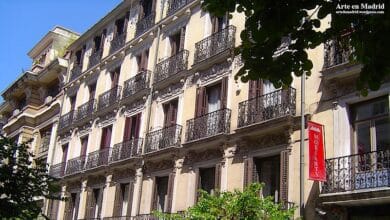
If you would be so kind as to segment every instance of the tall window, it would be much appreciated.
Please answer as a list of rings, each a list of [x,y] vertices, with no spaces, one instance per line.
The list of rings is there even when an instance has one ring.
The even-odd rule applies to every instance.
[[[120,67],[116,68],[113,72],[112,71],[110,75],[111,77],[111,88],[113,88],[117,86],[119,81],[120,71]]]
[[[129,15],[129,13],[128,12],[125,16],[115,21],[115,26],[114,37],[116,37],[126,33]]]
[[[176,99],[164,104],[163,103],[164,115],[164,127],[168,127],[176,124],[177,119],[178,105],[178,100]]]
[[[227,85],[228,79],[226,76],[220,83],[212,85],[212,86],[198,88],[196,102],[196,106],[195,117],[199,117],[205,114],[225,108],[226,108],[227,94]]]
[[[155,182],[155,197],[154,199],[155,205],[154,209],[158,211],[162,211],[162,212],[166,211],[166,206],[165,208],[168,191],[168,183],[169,177],[167,176],[163,176],[165,177],[156,177]]]
[[[180,51],[184,49],[184,45],[185,37],[186,28],[184,27],[182,27],[179,32],[169,37],[170,41],[171,51],[171,56],[178,54],[179,52]]]
[[[62,144],[62,160],[60,161],[65,162],[66,162],[67,158],[68,148],[68,144],[64,144],[63,146]]]
[[[89,92],[89,100],[90,100],[94,99],[96,92],[96,82],[88,86]]]
[[[155,0],[142,0],[141,2],[141,6],[139,14],[140,17],[139,18],[141,19],[150,15],[155,9]]]
[[[103,189],[101,188],[96,188],[92,189],[88,189],[87,194],[87,206],[86,219],[90,219],[99,218],[101,217],[102,204],[103,198]]]
[[[219,17],[213,16],[211,17],[212,29],[212,33],[216,33],[220,31],[228,26],[228,20],[227,16]]]
[[[113,216],[130,216],[131,214],[132,205],[133,191],[133,183],[129,182],[131,183],[117,183],[116,187],[116,191],[114,205],[114,211]]]
[[[110,125],[111,126],[104,127],[102,130],[101,142],[100,149],[108,148],[110,147],[112,131],[112,126]]]
[[[265,184],[263,188],[262,187],[262,192],[263,196],[273,196],[275,201],[278,202],[280,191],[279,192],[280,186],[280,155],[271,157],[263,158],[254,158],[253,175],[253,182],[260,182]]]
[[[142,54],[140,54],[136,57],[138,69],[138,72],[145,70],[147,70],[149,54],[149,50],[145,50],[140,53]]]
[[[80,156],[86,156],[87,149],[88,143],[88,136],[84,136],[86,137],[83,137],[80,139],[81,143]]]
[[[67,220],[77,220],[78,218],[78,211],[80,195],[79,193],[71,193],[65,205],[65,210],[64,219]]]
[[[124,133],[123,140],[126,141],[134,139],[136,139],[139,137],[139,133],[141,121],[141,113],[131,117],[126,117]]]
[[[204,168],[199,168],[199,172],[197,186],[198,189],[201,189],[211,194],[215,192],[215,189],[219,189],[220,188],[221,174],[221,164],[217,162],[216,166],[212,167]]]
[[[70,110],[74,110],[75,109],[76,101],[76,95],[71,96],[69,98],[70,106]]]
[[[361,103],[351,106],[352,112],[352,127],[353,125],[355,143],[354,145],[355,149],[355,153],[366,153],[372,151],[382,151],[390,149],[390,129],[389,106],[389,100],[387,96],[372,100],[367,102]]]

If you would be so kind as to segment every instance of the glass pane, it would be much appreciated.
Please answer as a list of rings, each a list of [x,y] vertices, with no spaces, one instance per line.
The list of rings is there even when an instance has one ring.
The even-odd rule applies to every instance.
[[[362,153],[370,152],[371,151],[370,134],[370,126],[369,122],[364,122],[366,123],[361,123],[356,125],[356,140],[357,146],[356,144],[357,149],[357,153],[361,154]]]
[[[382,118],[384,119],[379,119],[375,121],[375,126],[376,142],[376,146],[378,151],[381,150],[385,150],[390,149],[390,118]]]

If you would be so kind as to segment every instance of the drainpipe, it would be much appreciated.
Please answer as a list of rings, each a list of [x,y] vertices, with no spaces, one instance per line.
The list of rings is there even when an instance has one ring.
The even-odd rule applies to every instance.
[[[304,141],[305,135],[305,83],[306,73],[303,73],[301,77],[301,121],[300,142],[300,216],[303,220],[304,216],[304,179],[305,181],[304,174],[304,159],[305,139]]]

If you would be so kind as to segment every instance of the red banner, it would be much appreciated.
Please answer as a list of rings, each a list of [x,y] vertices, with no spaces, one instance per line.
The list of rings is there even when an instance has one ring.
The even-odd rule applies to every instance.
[[[323,132],[323,125],[314,122],[308,121],[308,127],[309,149],[309,179],[312,180],[322,181],[326,181],[325,155],[324,151]]]

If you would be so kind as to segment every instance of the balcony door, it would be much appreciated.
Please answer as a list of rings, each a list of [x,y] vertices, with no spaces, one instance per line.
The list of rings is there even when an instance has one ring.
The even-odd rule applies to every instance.
[[[177,54],[182,50],[184,49],[184,43],[185,39],[186,27],[182,27],[179,32],[175,33],[177,34],[172,35],[169,37],[171,49],[171,56],[173,56]]]
[[[114,205],[114,211],[113,216],[130,216],[131,214],[132,205],[133,193],[134,188],[132,182],[127,182],[129,183],[117,183],[116,186],[115,196]]]
[[[112,71],[110,75],[111,79],[111,88],[116,88],[114,87],[118,86],[120,73],[120,67],[117,68],[113,71]]]
[[[212,34],[219,32],[223,29],[227,27],[228,25],[228,20],[227,16],[219,17],[213,16],[211,17],[212,29]]]
[[[148,16],[152,14],[155,10],[156,1],[154,0],[142,0],[141,3],[141,5],[139,13],[139,19],[141,19]]]
[[[176,99],[164,104],[163,103],[164,117],[164,127],[169,127],[175,125],[176,125],[177,121],[178,105],[178,100]]]
[[[61,162],[66,162],[67,160],[68,148],[68,144],[64,144],[63,146],[62,144],[62,158]]]
[[[82,137],[80,140],[81,144],[80,155],[81,157],[85,157],[87,153],[88,140],[88,136],[84,136],[86,137]]]
[[[126,117],[125,123],[125,127],[124,132],[123,141],[127,141],[139,138],[139,134],[141,122],[141,118],[142,114],[140,113],[131,117]]]
[[[102,132],[100,145],[100,149],[104,149],[109,148],[111,143],[112,129],[112,125],[102,128]]]
[[[89,92],[89,100],[93,100],[95,98],[96,90],[96,82],[88,86]]]
[[[149,54],[149,50],[144,50],[136,57],[138,69],[138,73],[140,73],[142,71],[147,70],[148,64]]]
[[[205,168],[199,168],[197,183],[197,190],[201,189],[205,191],[210,194],[216,193],[215,192],[215,190],[219,190],[220,186],[221,176],[221,164],[219,163],[215,165],[217,166]]]

